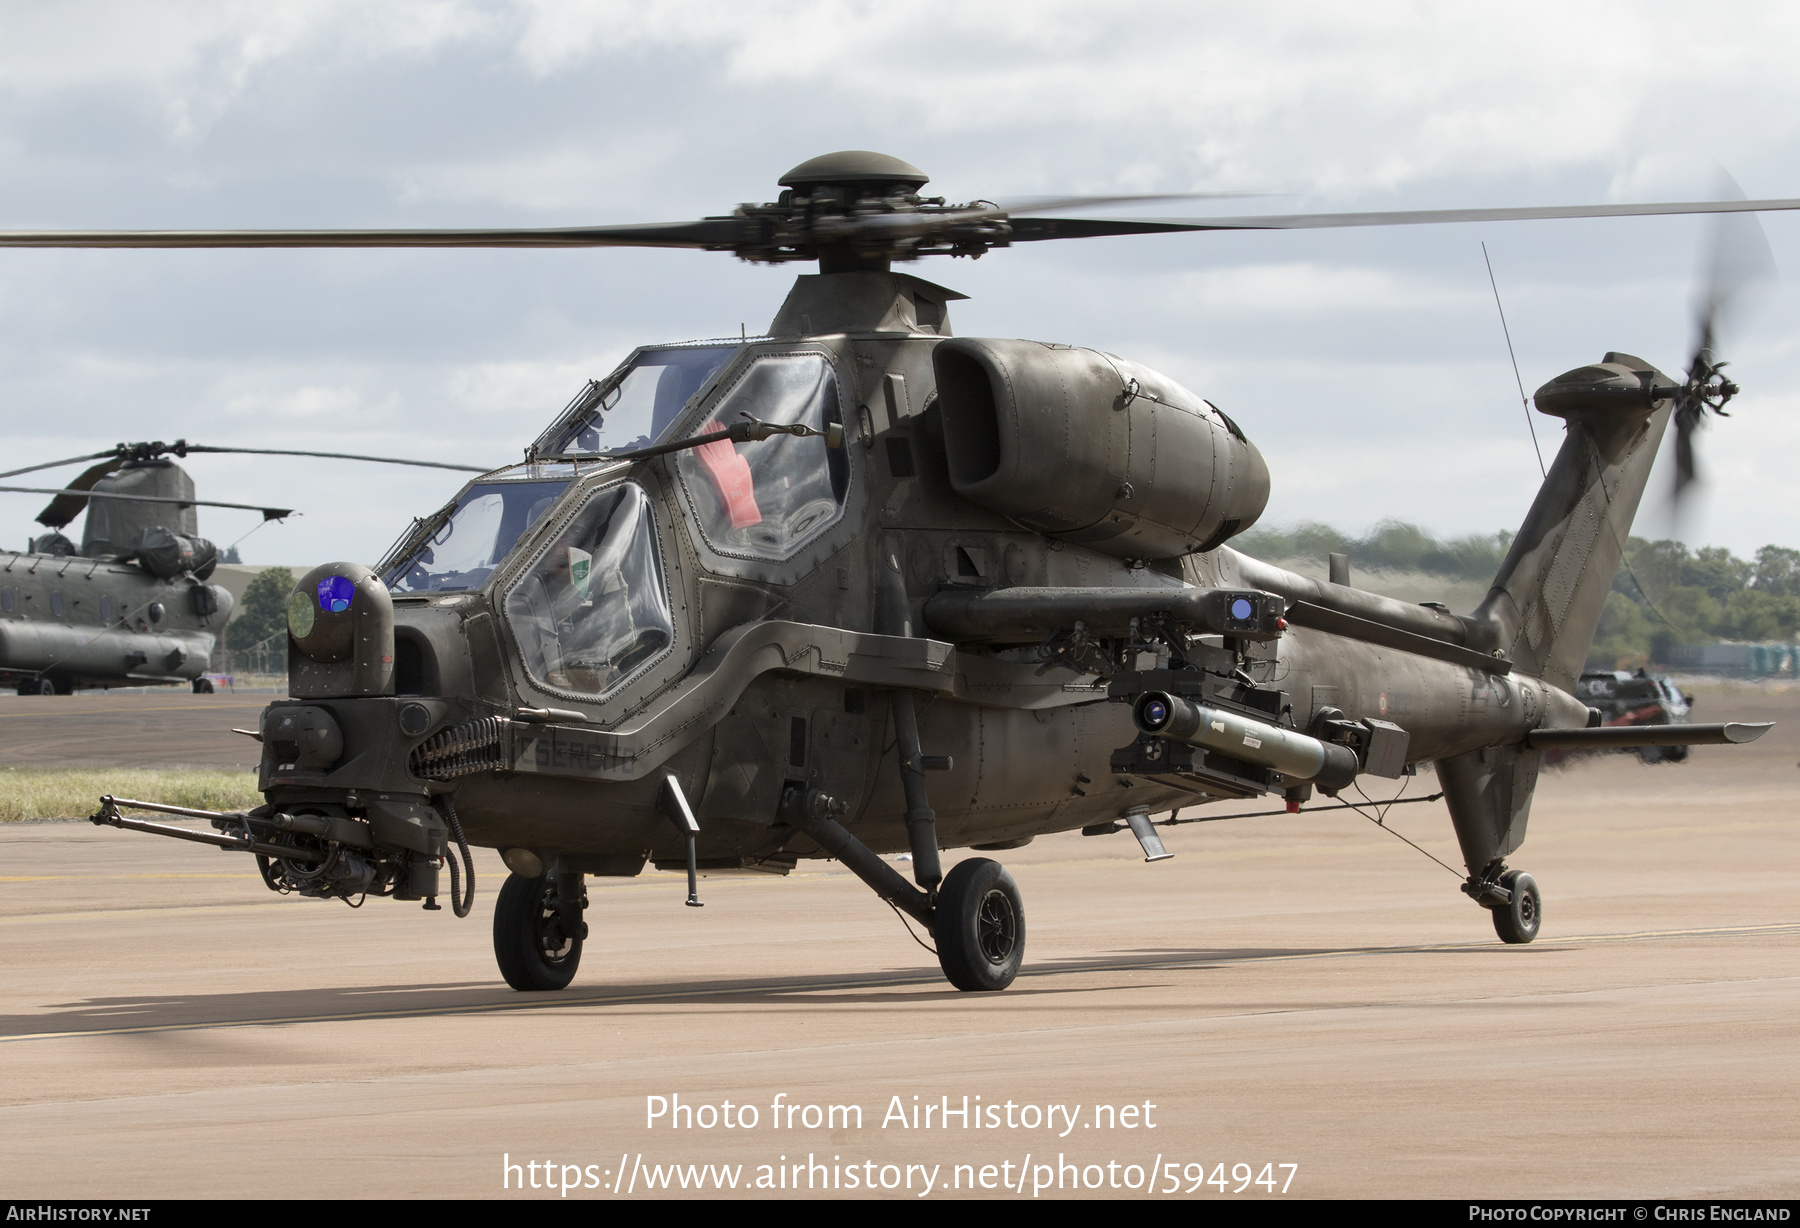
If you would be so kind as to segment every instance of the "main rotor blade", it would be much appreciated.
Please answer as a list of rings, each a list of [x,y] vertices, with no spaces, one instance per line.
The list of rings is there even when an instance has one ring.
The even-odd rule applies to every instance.
[[[265,519],[282,519],[295,513],[293,509],[272,508],[254,505],[163,496],[153,496],[107,491],[95,491],[82,489],[31,488],[0,485],[0,492],[17,493],[50,494],[60,496],[77,496],[82,500],[106,498],[137,502],[151,502],[175,504],[185,507],[201,506],[256,511],[261,513]],[[39,522],[53,528],[60,528],[67,520],[59,524],[52,524],[39,516]]]
[[[1210,218],[1161,218],[1120,221],[1012,218],[1014,241],[1096,235],[1218,230],[1262,230],[1335,228],[1469,222],[1701,214],[1800,210],[1800,198],[1603,205],[1524,207],[1303,214],[1281,214]],[[1022,224],[1028,229],[1082,226],[1087,233],[1021,233]]]
[[[995,215],[1018,213],[1056,212],[1073,208],[1094,208],[1122,204],[1145,204],[1165,201],[1186,200],[1241,199],[1263,197],[1270,194],[1257,192],[1184,192],[1182,193],[1132,194],[1089,196],[1057,196],[1013,198],[994,202],[981,202],[992,204]]]
[[[1069,218],[1011,217],[1007,220],[1013,243],[1059,239],[1146,234],[1184,233],[1211,228],[1177,221],[1131,219],[1121,220]]]
[[[444,462],[437,462],[378,456],[329,452],[215,446],[188,444],[184,447],[188,454],[203,453],[222,453],[312,457],[361,461],[443,469],[479,473],[491,472],[492,467],[473,466]]]
[[[96,483],[117,470],[123,462],[115,455],[84,471],[69,483],[36,518],[39,523],[52,528],[60,529],[79,515],[86,506],[86,495]]]
[[[115,451],[110,450],[38,464],[0,473],[0,478],[10,477],[85,461],[98,460],[115,456]]]
[[[757,219],[717,218],[678,223],[561,228],[469,229],[103,231],[0,231],[0,247],[37,248],[357,248],[416,247],[439,248],[536,248],[621,246],[691,248],[732,247],[761,240],[764,225]]]

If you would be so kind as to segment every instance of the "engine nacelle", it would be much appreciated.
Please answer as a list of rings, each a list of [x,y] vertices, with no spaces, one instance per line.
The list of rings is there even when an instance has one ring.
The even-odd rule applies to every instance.
[[[938,345],[933,358],[951,484],[958,493],[1033,530],[1122,557],[1163,559],[1212,549],[1256,522],[1269,498],[1269,475],[1261,454],[1228,417],[1172,380],[1146,368],[1093,350],[1025,341],[959,338]]]

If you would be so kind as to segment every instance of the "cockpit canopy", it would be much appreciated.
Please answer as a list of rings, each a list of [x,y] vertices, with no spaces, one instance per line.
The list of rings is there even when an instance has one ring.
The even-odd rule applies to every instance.
[[[672,643],[674,628],[648,498],[637,483],[625,482],[593,492],[571,522],[547,544],[505,592],[505,615],[523,656],[527,672],[541,688],[582,696],[604,696]]]
[[[396,595],[464,591],[480,588],[522,536],[549,511],[568,484],[567,480],[498,480],[474,482],[464,491],[447,515],[440,514],[438,526],[399,560],[383,568],[383,580]]]
[[[535,455],[548,457],[581,456],[640,448],[661,440],[696,394],[738,352],[739,345],[700,345],[645,347],[604,381],[591,382],[533,447]]]

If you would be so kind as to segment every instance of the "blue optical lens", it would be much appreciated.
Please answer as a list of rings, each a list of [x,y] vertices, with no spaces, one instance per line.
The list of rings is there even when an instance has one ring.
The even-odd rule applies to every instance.
[[[329,576],[319,582],[317,588],[319,609],[328,612],[342,612],[348,609],[354,594],[354,583],[347,578],[342,576]]]
[[[1254,605],[1248,598],[1240,597],[1232,601],[1230,607],[1230,616],[1235,620],[1243,621],[1250,620],[1254,615]]]
[[[1146,723],[1152,726],[1160,727],[1168,719],[1169,711],[1167,705],[1159,700],[1153,700],[1145,704],[1143,712]]]

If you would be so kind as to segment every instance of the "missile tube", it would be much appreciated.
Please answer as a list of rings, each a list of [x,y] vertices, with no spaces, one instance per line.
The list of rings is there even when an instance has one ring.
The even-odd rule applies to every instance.
[[[1360,764],[1352,749],[1216,708],[1207,708],[1184,698],[1161,692],[1142,694],[1133,705],[1133,719],[1139,731],[1216,751],[1275,770],[1291,780],[1313,782],[1326,789],[1336,789],[1354,780]]]

